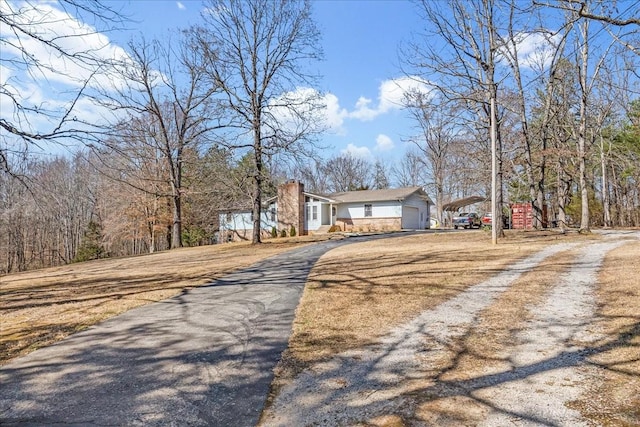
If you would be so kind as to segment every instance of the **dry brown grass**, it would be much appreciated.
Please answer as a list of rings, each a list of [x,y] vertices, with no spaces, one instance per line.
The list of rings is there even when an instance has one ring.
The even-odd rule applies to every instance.
[[[289,348],[285,354],[278,372],[284,383],[289,378],[310,365],[347,349],[360,347],[374,341],[395,326],[438,304],[470,286],[500,271],[503,266],[532,253],[551,243],[561,240],[582,240],[597,239],[597,236],[563,235],[551,232],[512,232],[498,245],[492,245],[485,232],[428,234],[345,246],[324,255],[313,269],[298,309]]]
[[[273,240],[257,247],[246,243],[239,243],[182,249],[128,258],[99,260],[9,275],[0,277],[0,364],[5,363],[11,359],[62,339],[70,334],[135,307],[174,296],[188,288],[208,283],[226,273],[252,264],[265,258],[318,239],[307,236],[295,239],[283,239]]]
[[[640,242],[627,244],[609,253],[599,276],[598,298],[599,302],[599,327],[604,339],[593,345],[595,353],[588,361],[599,368],[599,382],[595,383],[588,394],[571,406],[581,411],[583,415],[599,425],[608,426],[640,426]]]

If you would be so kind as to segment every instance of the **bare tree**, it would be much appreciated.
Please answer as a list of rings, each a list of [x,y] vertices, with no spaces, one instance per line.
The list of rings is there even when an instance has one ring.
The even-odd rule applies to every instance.
[[[386,165],[382,161],[378,159],[375,163],[374,168],[373,185],[373,189],[388,189],[390,186],[388,175],[388,170]]]
[[[408,106],[412,117],[415,121],[420,134],[411,139],[421,155],[421,160],[425,167],[425,171],[429,178],[425,185],[434,190],[437,219],[442,222],[444,218],[442,214],[445,189],[445,181],[451,174],[450,165],[453,164],[452,159],[456,150],[456,141],[461,129],[455,119],[455,109],[443,102],[438,102],[433,95],[422,93],[408,94]]]
[[[113,110],[126,112],[126,118],[115,126],[116,136],[102,141],[98,149],[104,159],[114,160],[118,154],[118,167],[110,166],[118,178],[144,191],[151,191],[157,196],[170,199],[172,213],[171,236],[171,248],[182,247],[182,202],[185,190],[183,182],[188,150],[196,150],[208,140],[212,131],[220,128],[220,115],[213,98],[218,88],[205,82],[205,72],[197,52],[187,39],[176,52],[171,43],[149,42],[143,41],[129,44],[131,57],[118,67],[127,84],[114,95],[103,93],[102,103]],[[161,161],[165,176],[151,175],[146,178],[152,181],[163,180],[167,183],[166,187],[140,185],[142,174],[145,170],[140,164],[154,164]]]
[[[284,154],[300,154],[308,151],[309,146],[305,144],[316,129],[314,119],[318,108],[319,94],[313,89],[299,90],[300,84],[313,86],[315,77],[304,68],[309,61],[319,58],[319,33],[311,17],[311,2],[290,0],[275,1],[267,0],[210,0],[204,16],[205,26],[191,31],[198,39],[212,85],[222,89],[224,107],[232,116],[232,127],[236,132],[225,136],[222,142],[231,148],[250,151],[253,156],[253,171],[254,191],[252,199],[254,223],[252,241],[257,244],[261,242],[260,225],[265,159]]]
[[[391,169],[391,174],[398,186],[403,187],[426,186],[428,178],[425,175],[425,169],[424,164],[419,153],[411,150],[407,150],[399,162],[396,163]]]
[[[543,206],[545,202],[546,155],[549,142],[549,134],[553,130],[549,129],[550,102],[553,95],[546,96],[544,105],[537,108],[538,115],[534,117],[540,125],[535,127],[530,124],[532,117],[531,112],[536,106],[531,106],[529,93],[525,88],[541,76],[548,75],[544,91],[548,93],[554,90],[556,69],[563,54],[570,25],[563,26],[564,31],[556,32],[544,29],[531,30],[518,26],[518,19],[521,14],[519,5],[513,0],[508,0],[505,4],[509,11],[505,36],[499,37],[503,55],[511,70],[511,79],[513,83],[512,97],[514,101],[506,104],[508,109],[519,118],[517,127],[523,147],[524,157],[524,167],[529,191],[529,195],[534,213],[533,226],[540,229],[544,221],[543,214]],[[526,81],[522,71],[521,44],[531,37],[540,37],[544,41],[543,46],[537,54],[535,62],[527,57],[528,66],[536,70],[532,80]],[[531,14],[531,10],[525,10],[527,17]]]
[[[469,121],[478,121],[485,130],[486,139],[491,141],[492,176],[492,209],[494,218],[502,218],[502,174],[500,136],[498,117],[498,84],[497,65],[500,51],[495,0],[454,0],[444,3],[424,0],[419,3],[419,8],[425,18],[428,35],[438,42],[423,37],[402,53],[406,63],[425,80],[438,83],[433,86],[447,99],[466,104],[470,113]],[[492,229],[492,242],[497,243],[497,237],[503,234],[501,221],[494,221],[495,225]]]
[[[631,3],[623,12],[619,12],[618,1],[606,1],[598,2],[600,10],[595,13],[592,9],[593,2],[587,0],[561,0],[554,3],[545,3],[538,1],[534,1],[534,3],[548,7],[557,8],[565,11],[569,11],[573,15],[592,20],[599,21],[616,26],[621,26],[640,25],[640,19],[637,12],[640,7],[637,3]],[[620,3],[620,7],[625,7],[625,4]],[[629,15],[629,17],[624,16]]]
[[[292,175],[305,184],[305,188],[309,191],[321,194],[330,192],[330,181],[325,169],[325,161],[320,158],[312,158],[308,162],[297,165],[292,171]]]
[[[587,158],[589,146],[588,134],[589,118],[589,108],[594,87],[599,73],[603,72],[605,61],[610,50],[613,46],[613,41],[600,52],[595,52],[591,44],[590,20],[584,19],[576,25],[575,49],[575,64],[578,77],[580,99],[579,101],[578,122],[573,130],[577,145],[579,169],[579,182],[581,198],[581,209],[580,232],[586,233],[590,232],[589,197],[589,188],[587,180]],[[599,55],[595,64],[592,63],[592,55],[597,54]]]
[[[329,186],[329,190],[333,192],[340,192],[372,189],[374,174],[374,165],[368,160],[346,153],[332,158],[327,161],[323,169],[325,174],[328,178]]]
[[[0,116],[0,169],[10,171],[11,158],[24,158],[47,142],[66,143],[70,142],[81,143],[95,139],[96,123],[83,120],[79,106],[95,83],[96,76],[108,67],[113,55],[103,37],[93,37],[123,23],[123,17],[111,4],[100,1],[61,0],[59,5],[31,0],[17,2],[0,2],[0,24],[3,28],[0,32],[0,66],[4,73],[0,89],[0,100],[3,106]],[[57,90],[51,100],[34,104],[34,88],[39,91],[43,81],[49,90]],[[79,16],[91,20],[94,26],[86,25],[78,20]]]

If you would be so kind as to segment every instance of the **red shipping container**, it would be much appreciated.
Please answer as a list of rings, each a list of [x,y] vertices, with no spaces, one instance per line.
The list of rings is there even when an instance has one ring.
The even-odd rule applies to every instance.
[[[533,212],[532,203],[528,202],[526,203],[515,203],[511,205],[512,223],[512,229],[533,229]],[[547,206],[543,204],[542,215],[542,225],[545,229],[547,226]]]

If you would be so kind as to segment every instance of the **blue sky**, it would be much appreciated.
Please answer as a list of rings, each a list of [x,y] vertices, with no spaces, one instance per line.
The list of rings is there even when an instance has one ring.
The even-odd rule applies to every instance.
[[[316,0],[313,4],[316,24],[320,27],[325,60],[317,65],[322,78],[319,89],[324,93],[327,104],[327,118],[333,129],[322,136],[321,145],[330,147],[321,154],[327,157],[348,151],[372,160],[381,159],[389,166],[401,159],[408,146],[407,140],[414,132],[414,124],[400,107],[404,89],[421,84],[417,80],[404,77],[400,69],[398,50],[400,43],[408,41],[413,33],[423,29],[416,6],[407,0]],[[25,24],[41,21],[46,15],[48,28],[37,28],[54,36],[70,34],[74,37],[61,38],[71,51],[92,48],[104,55],[114,58],[127,57],[123,49],[129,40],[144,35],[145,39],[164,38],[179,29],[200,23],[203,4],[201,0],[106,0],[109,5],[121,11],[132,20],[126,23],[128,30],[111,31],[103,35],[94,33],[93,29],[64,14],[55,1],[34,2],[40,13],[39,17],[25,12],[21,14]],[[82,83],[88,76],[87,71],[65,61],[30,40],[23,45],[31,54],[50,59],[53,71],[38,72],[7,68],[0,61],[0,79],[19,99],[23,99],[35,106],[64,111]],[[519,43],[522,66],[540,50],[540,37],[526,35]],[[640,6],[639,0],[621,0],[616,4],[624,16],[633,16]],[[98,114],[89,101],[81,100],[77,105],[78,114]],[[20,0],[1,0],[0,9],[24,7],[25,3]],[[11,115],[12,106],[5,97],[0,96],[0,112]],[[38,116],[30,124],[34,127],[52,128],[56,123],[46,123]],[[0,34],[8,39],[16,36],[0,26]],[[5,46],[2,57],[12,55]],[[106,40],[112,43],[105,47]]]
[[[339,154],[346,150],[373,160],[380,158],[389,163],[400,158],[405,146],[404,140],[411,134],[411,123],[404,112],[391,102],[381,102],[381,89],[393,90],[393,80],[401,77],[397,50],[400,42],[409,38],[413,27],[419,24],[414,4],[407,1],[320,0],[313,3],[315,20],[321,31],[325,60],[317,64],[322,79],[319,88],[322,92],[335,96],[333,107],[341,124],[321,137],[321,144],[330,147],[324,154]],[[113,42],[123,44],[129,39],[142,33],[147,37],[166,37],[168,31],[199,23],[203,2],[194,0],[170,1],[155,1],[148,0],[123,2],[122,10],[135,22],[129,24],[130,31],[109,35]]]

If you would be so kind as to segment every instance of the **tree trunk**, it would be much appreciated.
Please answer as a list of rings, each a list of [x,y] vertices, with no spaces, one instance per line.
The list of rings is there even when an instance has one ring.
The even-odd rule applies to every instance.
[[[254,181],[253,204],[253,224],[252,243],[257,244],[261,243],[261,210],[263,165],[262,158],[262,150],[260,126],[259,123],[254,125],[254,152],[255,162]]]
[[[173,218],[172,222],[171,245],[171,249],[173,249],[182,247],[181,233],[182,229],[181,224],[181,197],[179,193],[172,197],[172,204]]]
[[[611,225],[610,202],[608,185],[607,174],[607,165],[605,153],[604,143],[604,139],[601,133],[600,138],[600,143],[601,177],[602,181],[601,182],[602,188],[604,225],[605,228],[609,228]]]
[[[567,231],[566,211],[566,207],[567,197],[569,190],[569,186],[568,182],[564,178],[564,171],[561,163],[559,160],[557,170],[557,187],[558,219],[558,226],[563,234]]]
[[[579,81],[581,90],[579,117],[578,144],[579,180],[581,199],[581,219],[579,233],[590,233],[590,228],[588,190],[586,175],[587,116],[588,96],[589,92],[588,85],[588,60],[589,54],[588,31],[588,22],[584,22],[582,26],[583,43],[580,53]]]

